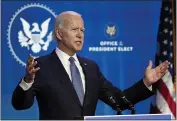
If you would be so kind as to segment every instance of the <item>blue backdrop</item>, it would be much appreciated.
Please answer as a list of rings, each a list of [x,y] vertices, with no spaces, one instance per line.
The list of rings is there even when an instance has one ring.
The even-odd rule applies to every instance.
[[[2,77],[1,86],[2,119],[38,119],[38,108],[36,103],[29,109],[21,111],[16,111],[11,104],[11,99],[12,93],[19,81],[23,76],[25,72],[25,63],[30,52],[35,57],[50,53],[55,47],[55,41],[51,41],[50,34],[52,31],[55,19],[55,15],[63,11],[70,10],[76,11],[82,15],[85,22],[85,41],[83,49],[79,54],[94,60],[97,62],[105,76],[115,85],[121,89],[126,89],[135,83],[143,77],[145,69],[150,59],[154,62],[156,46],[156,39],[159,21],[161,1],[146,1],[142,0],[142,1],[69,1],[31,1],[27,2],[23,1],[2,1],[2,39],[1,43],[2,47]],[[31,37],[25,35],[22,23],[22,19],[26,21],[32,30],[34,23],[38,24],[40,30],[43,22],[49,18],[51,18],[47,27],[49,29],[43,39],[45,44],[40,44],[37,42],[28,43],[27,40]],[[106,115],[117,114],[110,107],[99,101],[97,106],[96,115]],[[151,97],[137,104],[135,107],[138,114],[143,113],[149,113]],[[130,113],[129,111],[124,111],[124,115]],[[39,33],[33,33],[34,35]],[[39,49],[35,49],[36,46]]]

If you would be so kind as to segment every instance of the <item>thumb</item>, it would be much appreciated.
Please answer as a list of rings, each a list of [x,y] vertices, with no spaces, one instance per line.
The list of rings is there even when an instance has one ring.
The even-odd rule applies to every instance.
[[[151,59],[150,61],[149,59],[149,64],[147,68],[147,69],[151,69],[153,64],[152,63]]]

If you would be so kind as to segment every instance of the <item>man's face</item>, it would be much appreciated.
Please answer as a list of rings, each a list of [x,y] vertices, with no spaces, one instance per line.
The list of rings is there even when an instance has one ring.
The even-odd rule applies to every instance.
[[[76,15],[67,15],[65,19],[63,20],[65,20],[63,26],[60,30],[61,34],[60,33],[61,40],[59,44],[60,49],[62,49],[62,50],[70,55],[71,55],[81,50],[83,45],[84,39],[84,25],[83,21],[81,17]]]

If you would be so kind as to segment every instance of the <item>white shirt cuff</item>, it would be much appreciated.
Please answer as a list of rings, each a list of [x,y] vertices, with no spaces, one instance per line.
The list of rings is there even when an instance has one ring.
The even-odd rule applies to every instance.
[[[152,84],[151,86],[147,86],[144,81],[145,81],[143,77],[143,82],[146,87],[151,91],[152,91]]]
[[[34,82],[33,80],[31,83],[27,83],[23,80],[25,79],[22,79],[21,83],[18,85],[25,91],[29,90]]]
[[[152,91],[152,84],[151,86],[147,87],[149,86],[145,86],[151,91]]]

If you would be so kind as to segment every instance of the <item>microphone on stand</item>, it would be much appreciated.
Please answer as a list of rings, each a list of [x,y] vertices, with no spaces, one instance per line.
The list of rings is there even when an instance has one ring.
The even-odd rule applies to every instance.
[[[117,103],[114,97],[110,92],[106,91],[108,98],[110,102],[113,107],[113,109],[117,111],[117,115],[122,115],[121,111],[122,113],[122,111],[119,104]]]
[[[122,92],[120,92],[120,97],[125,104],[127,105],[129,110],[131,110],[131,114],[135,114],[136,111],[133,104],[130,102]]]

